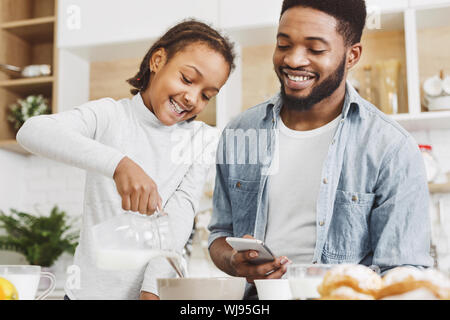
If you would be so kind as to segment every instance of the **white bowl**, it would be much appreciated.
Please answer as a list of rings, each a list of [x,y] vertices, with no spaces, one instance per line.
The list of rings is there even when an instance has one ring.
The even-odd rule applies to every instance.
[[[169,278],[157,279],[158,288],[161,301],[162,300],[242,300],[245,292],[246,279],[242,277],[221,277],[217,278]]]
[[[292,300],[292,296],[290,288],[288,279],[262,279],[258,280],[254,280],[257,290],[259,300]]]

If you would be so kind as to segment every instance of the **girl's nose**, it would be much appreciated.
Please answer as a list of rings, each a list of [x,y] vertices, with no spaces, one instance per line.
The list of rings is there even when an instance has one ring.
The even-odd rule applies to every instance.
[[[196,97],[196,94],[190,92],[186,92],[184,95],[184,102],[185,106],[189,109],[189,111],[193,109],[196,106],[197,100],[195,97]]]

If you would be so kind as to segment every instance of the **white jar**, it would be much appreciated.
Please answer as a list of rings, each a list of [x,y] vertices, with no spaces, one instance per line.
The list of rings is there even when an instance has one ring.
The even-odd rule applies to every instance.
[[[430,145],[419,145],[420,150],[421,150],[424,161],[425,166],[427,175],[427,182],[431,182],[435,181],[438,176],[440,172],[440,168],[437,160],[432,151],[432,146]]]

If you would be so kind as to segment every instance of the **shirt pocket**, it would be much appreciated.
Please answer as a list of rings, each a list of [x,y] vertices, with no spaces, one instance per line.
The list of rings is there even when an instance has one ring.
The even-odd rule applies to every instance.
[[[246,234],[251,234],[252,236],[256,219],[257,201],[260,181],[250,181],[239,179],[228,178],[228,185],[232,210],[233,230],[234,236],[241,237]]]
[[[363,259],[371,249],[369,230],[369,222],[370,214],[375,198],[375,194],[346,191],[337,189],[336,193],[332,218],[324,249],[324,263],[340,263],[349,262],[356,263]]]

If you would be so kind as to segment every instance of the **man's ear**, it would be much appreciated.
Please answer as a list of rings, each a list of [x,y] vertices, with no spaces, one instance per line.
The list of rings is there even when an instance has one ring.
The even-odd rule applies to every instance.
[[[362,45],[361,43],[357,43],[353,45],[348,49],[348,54],[347,69],[350,69],[354,67],[359,61],[361,57],[362,51]]]
[[[167,56],[166,50],[163,48],[159,48],[154,52],[150,58],[149,65],[150,71],[153,72],[158,72],[164,66],[166,62]]]

